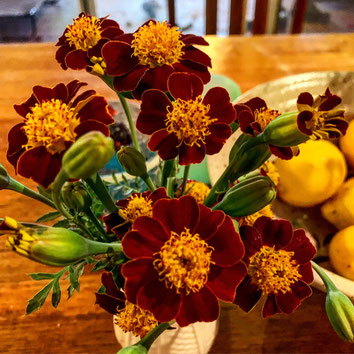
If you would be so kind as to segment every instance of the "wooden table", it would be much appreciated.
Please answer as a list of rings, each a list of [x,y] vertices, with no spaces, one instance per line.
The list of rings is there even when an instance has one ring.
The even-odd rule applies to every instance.
[[[85,274],[81,279],[81,293],[66,301],[64,292],[62,301],[57,310],[53,309],[49,303],[45,304],[41,311],[29,316],[24,315],[27,300],[43,287],[43,283],[30,280],[26,273],[35,272],[51,272],[55,270],[27,260],[5,249],[4,239],[0,239],[0,352],[53,353],[85,352],[94,353],[114,353],[119,349],[112,330],[112,317],[94,305],[94,292],[100,285],[99,274]],[[218,38],[211,36],[207,38],[211,45],[206,51],[213,59],[213,71],[230,77],[239,83],[243,92],[260,83],[287,75],[318,70],[354,70],[354,34],[338,35],[243,37]],[[287,352],[317,353],[354,352],[354,347],[339,340],[330,327],[324,309],[325,295],[315,290],[313,295],[291,316],[278,315],[266,320],[261,319],[259,307],[247,315],[235,307],[223,305],[219,334],[210,353]],[[20,120],[12,108],[12,104],[20,102],[29,96],[32,86],[37,84],[49,86],[76,78],[88,82],[90,86],[111,100],[115,97],[98,79],[83,72],[62,71],[54,59],[55,49],[53,44],[0,45],[1,68],[0,73],[0,160],[11,173],[13,172],[5,157],[8,130]],[[9,191],[1,191],[0,206],[0,216],[9,215],[24,221],[32,221],[48,210],[46,206]],[[17,179],[31,187],[36,187],[29,180]]]

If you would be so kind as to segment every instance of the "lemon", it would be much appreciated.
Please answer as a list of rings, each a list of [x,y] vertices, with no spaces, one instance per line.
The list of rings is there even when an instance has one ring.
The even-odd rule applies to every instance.
[[[346,158],[348,163],[351,167],[354,167],[354,120],[352,120],[349,124],[346,134],[342,137],[340,139],[339,143],[340,147]]]
[[[305,143],[300,145],[300,154],[290,160],[285,160],[277,159],[275,165],[279,173],[279,183],[278,188],[280,197],[287,203],[294,206],[303,207],[311,207],[325,201],[335,193],[345,180],[347,169],[345,158],[339,149],[333,144],[328,141],[322,140],[314,141],[310,140]]]
[[[332,239],[329,245],[329,258],[332,265],[337,272],[341,275],[349,279],[354,280],[354,224],[338,232]]]

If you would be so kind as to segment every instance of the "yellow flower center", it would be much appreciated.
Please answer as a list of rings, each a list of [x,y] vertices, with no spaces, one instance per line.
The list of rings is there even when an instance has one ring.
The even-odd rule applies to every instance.
[[[132,223],[133,222],[139,217],[142,216],[147,216],[152,217],[152,201],[143,197],[144,196],[138,195],[136,195],[129,198],[129,201],[126,207],[124,208],[119,209],[119,215],[124,219]]]
[[[258,218],[262,216],[266,216],[271,218],[273,217],[273,213],[271,207],[271,205],[270,204],[265,207],[257,212],[248,216],[242,217],[240,218],[239,222],[239,226],[246,225],[253,226],[253,225]]]
[[[153,263],[156,270],[158,271],[161,281],[165,281],[167,288],[175,288],[178,294],[183,290],[188,294],[191,292],[197,292],[204,286],[207,281],[211,262],[211,256],[213,249],[203,240],[196,234],[192,235],[189,229],[185,227],[185,231],[180,234],[172,232],[169,240],[165,242],[160,251],[157,253],[158,257]]]
[[[23,128],[28,140],[27,144],[23,146],[27,149],[44,145],[51,154],[60,153],[66,149],[66,142],[74,142],[77,135],[74,130],[79,125],[80,121],[73,108],[69,108],[66,104],[57,99],[52,99],[49,101],[43,102],[40,104],[36,103],[34,107],[31,108],[32,111],[26,115],[25,124]]]
[[[259,169],[262,173],[269,177],[275,185],[276,187],[279,183],[279,180],[280,176],[278,171],[274,163],[270,161],[268,161],[264,163]]]
[[[206,198],[210,191],[210,189],[206,184],[201,182],[192,181],[187,183],[186,189],[186,193],[184,194],[194,197],[197,202],[197,203],[202,204]]]
[[[179,141],[179,146],[183,143],[189,146],[193,146],[195,144],[199,147],[201,143],[205,143],[205,138],[210,134],[209,125],[218,119],[214,118],[210,118],[207,114],[210,108],[209,105],[203,105],[201,96],[199,96],[194,100],[190,100],[186,101],[179,98],[176,101],[172,102],[172,108],[169,108],[165,121],[168,133],[175,133]]]
[[[259,110],[256,110],[254,113],[255,120],[260,126],[262,131],[264,130],[266,126],[270,123],[281,114],[276,110],[272,110],[268,108],[263,108]]]
[[[184,43],[180,40],[181,32],[178,31],[178,27],[172,27],[168,26],[166,21],[162,22],[163,23],[150,21],[147,25],[140,27],[138,31],[133,34],[134,40],[132,41],[133,55],[138,58],[140,64],[152,68],[165,65],[172,65],[179,62],[184,53],[182,50]]]
[[[142,309],[136,305],[135,305],[127,301],[124,309],[118,310],[115,318],[115,322],[125,333],[132,332],[135,336],[139,336],[142,338],[153,329],[158,325],[158,321],[157,321],[152,313],[148,311]]]
[[[65,36],[69,45],[73,46],[77,49],[87,51],[91,48],[95,46],[101,38],[101,20],[93,16],[86,16],[84,15],[75,19],[73,24],[67,26],[67,30]]]
[[[291,290],[291,285],[300,279],[301,275],[298,270],[299,266],[292,258],[295,253],[283,250],[275,250],[274,247],[264,246],[250,258],[249,268],[248,272],[252,279],[253,283],[257,284],[262,293],[265,295],[272,293],[276,294],[280,292],[285,293]]]

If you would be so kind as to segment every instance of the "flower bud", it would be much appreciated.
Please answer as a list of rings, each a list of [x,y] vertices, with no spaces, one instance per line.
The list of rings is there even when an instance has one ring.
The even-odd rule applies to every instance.
[[[69,207],[67,208],[77,211],[85,211],[91,207],[92,203],[92,199],[90,195],[84,185],[80,182],[75,182],[73,183],[67,182],[64,186],[62,190],[62,195],[64,203]]]
[[[48,227],[38,225],[31,227],[26,227],[11,218],[6,217],[0,227],[0,234],[8,234],[7,245],[19,254],[35,261],[52,266],[65,266],[76,262],[86,257],[98,254],[117,252],[121,252],[121,245],[117,243],[102,243],[89,240],[70,230],[64,228]]]
[[[298,129],[297,118],[299,113],[297,111],[291,112],[281,115],[268,124],[262,133],[255,138],[265,143],[279,147],[285,147],[296,146],[308,140],[309,136],[305,135]]]
[[[354,306],[348,297],[341,292],[337,289],[338,290],[330,290],[327,292],[326,303],[326,310],[328,318],[333,328],[340,338],[345,341],[354,342]]]
[[[147,354],[148,352],[148,350],[142,345],[140,344],[137,344],[123,348],[120,350],[119,350],[117,354]]]
[[[262,209],[276,198],[276,190],[273,183],[268,177],[260,176],[255,177],[249,178],[235,185],[227,191],[221,202],[214,206],[213,210],[222,210],[228,215],[234,217],[240,217],[250,215]]]
[[[0,190],[2,189],[6,189],[8,186],[10,182],[10,178],[6,170],[2,164],[0,162]]]
[[[117,158],[122,166],[126,171],[129,174],[133,176],[139,177],[147,173],[147,168],[145,158],[139,151],[132,147],[126,146],[122,146],[117,154]]]
[[[78,178],[86,179],[97,172],[106,165],[113,155],[115,151],[113,141],[110,137],[106,137],[103,133],[96,131],[91,131],[78,139],[65,153],[62,160],[62,168],[70,180],[71,179],[80,179]]]

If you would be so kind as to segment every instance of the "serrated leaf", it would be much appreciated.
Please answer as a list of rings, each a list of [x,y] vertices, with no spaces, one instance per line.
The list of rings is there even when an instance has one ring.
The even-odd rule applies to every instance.
[[[80,284],[78,278],[83,274],[84,268],[86,263],[81,263],[76,266],[70,266],[69,269],[69,275],[70,285],[68,288],[68,297],[70,298],[73,294],[75,290],[78,292],[80,292]]]
[[[60,220],[53,225],[53,227],[59,227],[66,228],[70,228],[70,224],[68,220],[66,219],[62,219],[64,220]]]
[[[105,268],[107,265],[107,261],[105,260],[101,260],[97,262],[91,271],[91,272],[95,272]]]
[[[56,211],[52,212],[50,212],[43,215],[36,220],[36,223],[51,221],[57,219],[61,214],[60,212]]]
[[[30,273],[29,276],[34,280],[39,280],[52,279],[56,278],[57,274],[55,273]]]
[[[57,307],[60,302],[61,296],[61,291],[59,281],[60,278],[57,278],[54,282],[52,293],[52,304],[54,308],[58,308]]]
[[[49,283],[42,289],[37,293],[35,294],[33,298],[28,301],[28,304],[26,308],[26,314],[28,315],[40,309],[43,305],[49,293],[53,286],[53,281]]]

